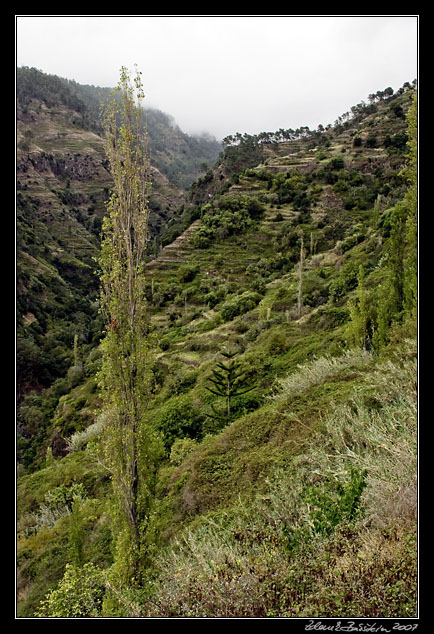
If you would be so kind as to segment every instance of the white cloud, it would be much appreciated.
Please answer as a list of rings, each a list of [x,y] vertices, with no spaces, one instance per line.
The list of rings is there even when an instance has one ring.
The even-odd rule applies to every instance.
[[[172,115],[185,132],[209,131],[219,138],[237,132],[255,133],[283,128],[332,123],[341,114],[373,92],[391,85],[395,89],[417,77],[417,16],[17,16],[17,64],[37,67],[43,71],[93,85],[114,86],[117,82],[121,65],[131,68],[136,64],[142,72],[148,103]]]

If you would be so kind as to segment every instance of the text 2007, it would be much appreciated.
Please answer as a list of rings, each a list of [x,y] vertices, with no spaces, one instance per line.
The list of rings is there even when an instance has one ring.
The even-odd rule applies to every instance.
[[[417,629],[418,625],[417,623],[415,624],[406,624],[394,623],[393,628],[393,630],[408,631],[413,631]]]

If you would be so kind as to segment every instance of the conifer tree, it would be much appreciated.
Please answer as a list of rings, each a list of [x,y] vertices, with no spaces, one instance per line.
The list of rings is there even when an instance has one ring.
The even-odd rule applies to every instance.
[[[205,387],[208,391],[225,399],[225,404],[226,410],[224,415],[219,414],[212,405],[213,415],[207,414],[212,418],[222,421],[229,425],[233,417],[231,409],[233,398],[247,393],[253,390],[256,386],[251,386],[247,387],[247,379],[246,372],[241,369],[241,363],[233,358],[237,355],[237,352],[224,352],[220,352],[227,362],[218,362],[216,368],[212,372],[212,376],[207,379],[212,385],[212,387]]]

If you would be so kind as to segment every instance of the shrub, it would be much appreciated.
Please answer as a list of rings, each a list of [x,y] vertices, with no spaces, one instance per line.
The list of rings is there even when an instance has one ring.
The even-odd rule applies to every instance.
[[[342,253],[344,253],[352,248],[364,240],[365,236],[363,232],[357,232],[353,234],[346,237],[341,243],[341,249]]]
[[[80,363],[70,367],[67,374],[68,384],[70,388],[76,387],[80,382],[84,375],[83,365]]]
[[[180,439],[176,439],[173,444],[171,448],[170,455],[170,464],[174,466],[179,466],[184,460],[197,446],[196,441],[190,438],[184,438]]]
[[[85,370],[86,376],[91,376],[96,374],[100,370],[102,362],[102,352],[100,348],[96,347],[91,350],[86,360],[85,365]]]
[[[179,371],[172,373],[169,377],[167,381],[167,389],[170,395],[179,395],[189,391],[193,387],[197,380],[198,374],[197,370],[179,370]]]
[[[357,285],[358,268],[356,264],[350,262],[343,266],[338,277],[333,280],[330,284],[329,291],[329,295],[333,303],[335,304],[345,296],[350,291],[354,289]]]
[[[166,339],[162,339],[160,342],[160,349],[163,351],[165,351],[169,349],[170,347],[170,341],[169,341]]]
[[[217,290],[213,290],[208,293],[204,296],[204,301],[207,306],[212,309],[213,308],[223,299],[225,295],[225,290],[221,287]]]
[[[88,442],[96,440],[101,434],[104,424],[104,418],[101,414],[98,419],[84,430],[74,433],[67,441],[67,448],[69,452],[74,452],[79,451],[85,447]]]
[[[204,419],[203,415],[195,408],[190,398],[186,395],[182,395],[171,398],[160,410],[155,423],[156,429],[161,433],[163,442],[167,450],[171,447],[177,438],[182,438],[186,437],[193,438],[197,438],[201,435],[202,423]]]
[[[236,316],[241,315],[255,308],[262,298],[261,294],[254,292],[247,292],[229,300],[223,304],[221,311],[221,315],[224,321],[232,321]]]
[[[268,346],[268,350],[269,354],[274,355],[279,355],[285,353],[289,348],[289,343],[286,336],[283,332],[279,331],[272,335]]]
[[[384,140],[384,147],[389,148],[393,148],[397,150],[402,150],[405,148],[408,141],[408,137],[405,131],[399,132],[391,136],[387,135]]]
[[[253,219],[257,219],[262,217],[265,211],[264,205],[256,198],[250,197],[248,202],[246,206],[249,216]]]
[[[196,263],[196,265],[184,265],[180,267],[178,274],[178,278],[181,283],[186,283],[191,282],[195,278],[199,271],[199,267]]]
[[[84,485],[81,483],[69,487],[62,485],[55,488],[46,493],[43,501],[36,512],[31,514],[33,531],[38,532],[42,527],[49,528],[53,527],[60,518],[71,513],[73,505],[76,500],[80,501],[85,498]]]
[[[212,241],[216,238],[222,239],[246,230],[258,219],[262,216],[265,210],[264,206],[258,199],[243,195],[237,195],[225,194],[220,197],[215,204],[208,203],[202,207],[202,226],[198,229],[193,238],[193,243],[196,248],[207,248]]]
[[[342,156],[336,156],[331,159],[329,164],[331,169],[335,170],[339,170],[344,168],[345,166],[344,160]]]
[[[330,535],[336,526],[344,520],[354,520],[360,508],[361,497],[364,489],[367,485],[366,480],[368,472],[365,470],[362,471],[350,464],[349,469],[349,481],[343,482],[331,480],[326,481],[322,486],[312,485],[306,489],[302,497],[311,509],[311,513],[313,528],[314,532]]]
[[[251,282],[250,286],[250,290],[261,295],[265,295],[266,289],[266,284],[263,278],[258,276]]]
[[[87,563],[82,567],[77,567],[67,564],[64,575],[57,588],[50,592],[37,611],[35,616],[53,618],[87,618],[100,616],[105,592],[104,576],[102,571],[91,563]]]
[[[193,237],[193,244],[195,248],[201,249],[205,249],[209,246],[211,242],[214,237],[214,232],[210,230],[205,227],[200,227],[196,232]]]

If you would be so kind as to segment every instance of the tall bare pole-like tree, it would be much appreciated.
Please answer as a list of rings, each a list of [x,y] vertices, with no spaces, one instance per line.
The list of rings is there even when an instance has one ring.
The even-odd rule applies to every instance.
[[[300,234],[301,241],[300,250],[300,254],[298,270],[298,294],[297,309],[298,317],[299,319],[302,315],[303,308],[302,297],[303,273],[304,259],[304,239],[302,231]]]

